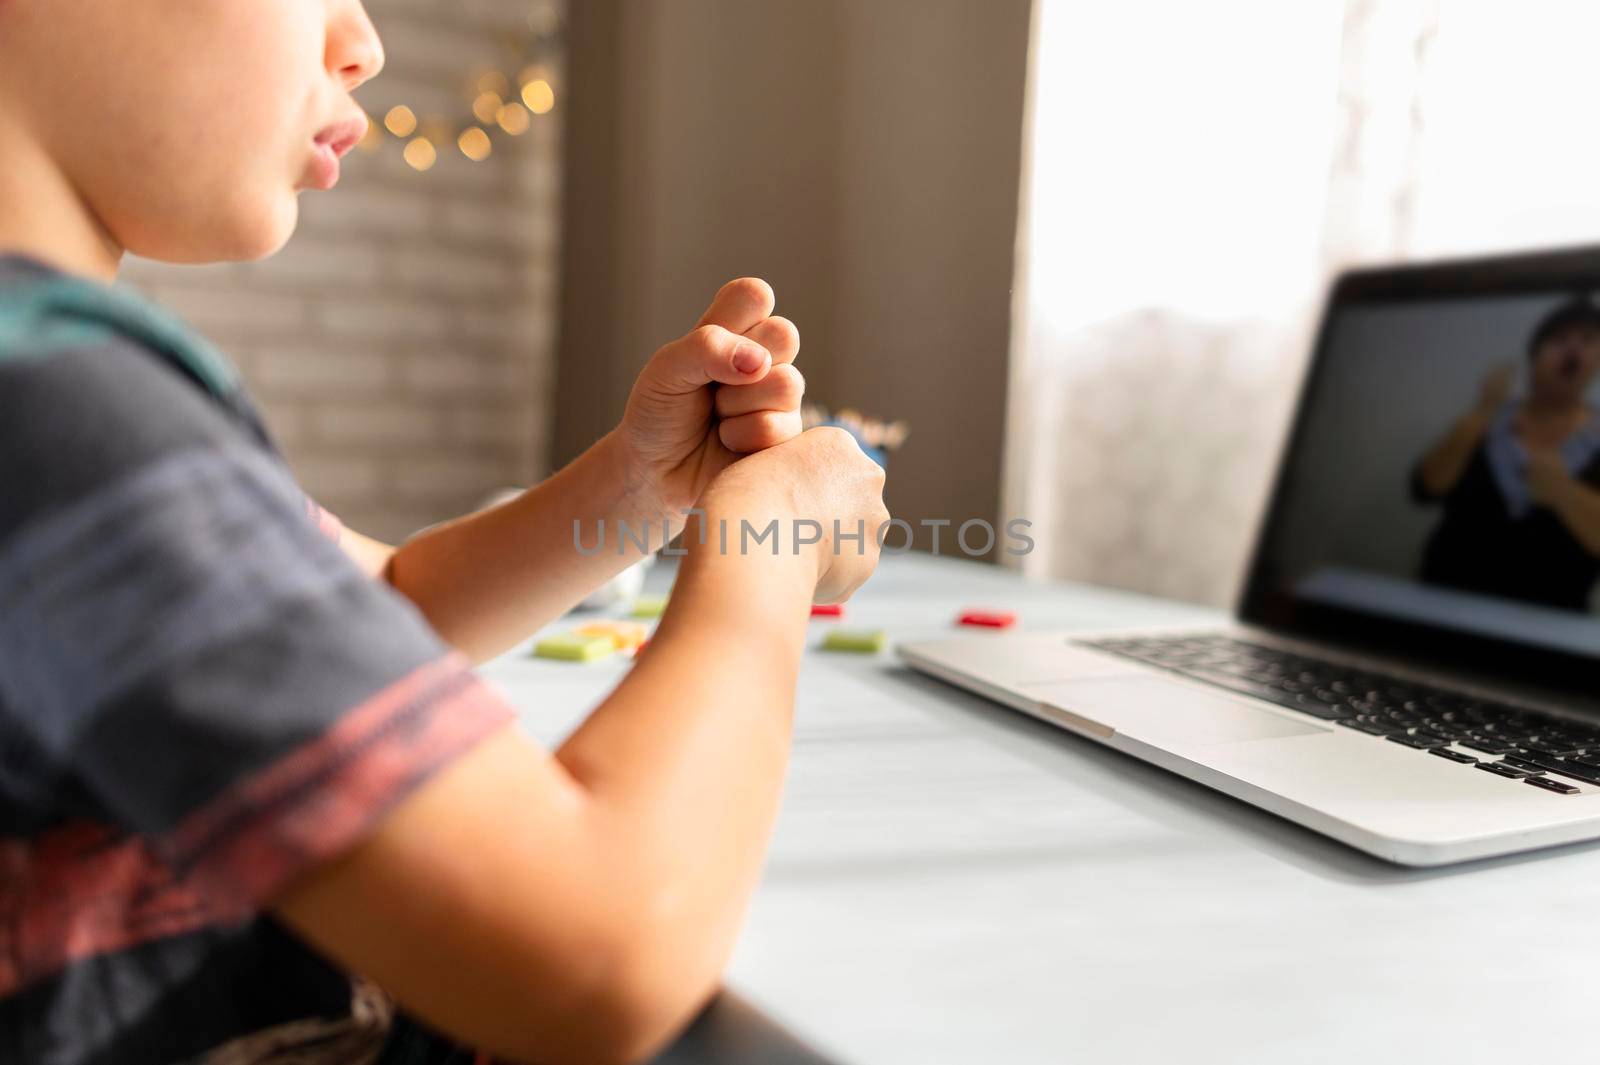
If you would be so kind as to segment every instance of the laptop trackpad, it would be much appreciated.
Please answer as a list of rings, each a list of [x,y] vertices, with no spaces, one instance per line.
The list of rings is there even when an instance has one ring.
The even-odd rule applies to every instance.
[[[1215,744],[1304,735],[1330,731],[1309,721],[1301,721],[1264,709],[1259,709],[1219,691],[1215,693],[1155,676],[1115,676],[1024,685],[1027,694],[1053,707],[1106,726],[1129,737],[1154,744]]]

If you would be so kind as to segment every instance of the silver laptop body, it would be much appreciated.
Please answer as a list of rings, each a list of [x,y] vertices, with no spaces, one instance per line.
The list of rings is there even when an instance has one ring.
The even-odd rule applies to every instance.
[[[1246,801],[1385,860],[1413,866],[1437,865],[1600,837],[1600,593],[1600,543],[1541,498],[1523,418],[1575,401],[1595,412],[1600,372],[1600,247],[1497,258],[1350,272],[1332,285],[1292,432],[1233,624],[1211,630],[1124,630],[1103,633],[971,632],[898,645],[899,655],[914,668]],[[1555,454],[1573,484],[1600,497],[1600,412],[1567,436]]]

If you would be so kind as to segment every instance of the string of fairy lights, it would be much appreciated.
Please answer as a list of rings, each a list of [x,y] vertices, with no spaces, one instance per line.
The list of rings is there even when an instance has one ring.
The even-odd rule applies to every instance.
[[[540,117],[550,114],[556,107],[555,78],[551,62],[546,57],[560,48],[560,26],[554,17],[541,12],[528,18],[531,36],[506,36],[507,51],[519,58],[509,66],[520,71],[514,76],[497,67],[482,69],[469,84],[471,122],[430,115],[421,117],[407,104],[392,105],[380,119],[370,115],[369,127],[358,148],[376,153],[391,139],[401,142],[404,162],[421,173],[431,169],[439,160],[440,152],[452,146],[474,164],[488,159],[494,151],[494,134],[516,137],[526,134]]]

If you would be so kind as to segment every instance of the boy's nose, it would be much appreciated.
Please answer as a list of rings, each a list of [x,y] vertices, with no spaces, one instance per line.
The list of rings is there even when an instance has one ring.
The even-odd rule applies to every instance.
[[[348,92],[375,76],[383,67],[385,58],[381,40],[360,0],[350,0],[334,4],[329,24],[326,63],[328,70],[339,77]]]

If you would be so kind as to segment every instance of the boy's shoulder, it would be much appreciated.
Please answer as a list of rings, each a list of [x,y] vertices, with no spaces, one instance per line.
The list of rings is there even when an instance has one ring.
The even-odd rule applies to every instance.
[[[0,255],[0,482],[8,486],[0,525],[11,524],[86,495],[181,452],[222,449],[272,462],[277,457],[230,364],[178,321],[131,293],[64,275],[32,260]]]
[[[242,398],[187,331],[140,301],[13,261],[0,279],[0,770],[0,847],[11,860],[6,913],[17,928],[47,931],[0,947],[0,1047],[32,1047],[53,1061],[146,1060],[244,1056],[312,1020],[326,1031],[352,1013],[349,978],[269,921],[250,921],[296,877],[357,845],[395,804],[512,716],[392,586],[370,579],[312,519],[304,492],[243,412]]]
[[[223,355],[174,316],[130,290],[66,274],[36,259],[0,252],[0,365],[42,361],[62,352],[105,344],[128,343],[142,348],[184,373],[213,397],[224,402],[243,390],[237,371]]]

